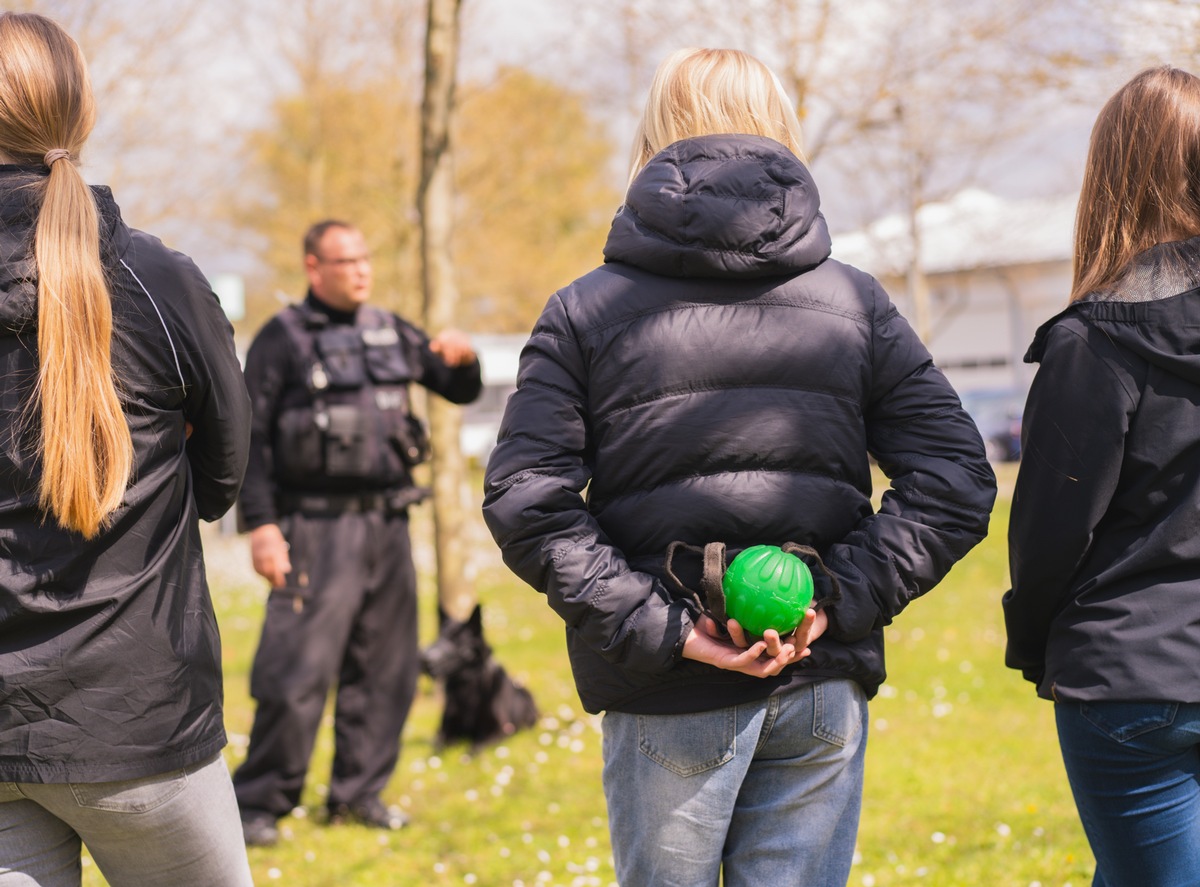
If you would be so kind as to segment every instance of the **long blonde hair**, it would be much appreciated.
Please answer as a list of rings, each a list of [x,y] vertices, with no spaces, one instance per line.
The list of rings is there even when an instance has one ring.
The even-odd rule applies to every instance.
[[[657,69],[634,140],[630,177],[631,181],[653,156],[669,145],[682,139],[715,134],[746,134],[763,136],[778,140],[803,160],[802,133],[796,110],[775,74],[758,59],[738,50],[687,48],[672,52]]]
[[[1137,254],[1161,243],[1200,235],[1200,78],[1179,69],[1165,66],[1142,71],[1115,93],[1103,107],[1093,127],[1075,225],[1075,249],[1071,302],[1114,282]]]
[[[63,527],[94,538],[120,503],[132,472],[133,450],[130,432],[117,393],[111,360],[112,316],[110,297],[101,263],[98,213],[93,195],[76,166],[80,152],[94,124],[95,109],[86,63],[77,43],[56,24],[38,14],[0,13],[0,152],[18,163],[48,165],[34,236],[34,256],[37,272],[41,479],[39,505]]]

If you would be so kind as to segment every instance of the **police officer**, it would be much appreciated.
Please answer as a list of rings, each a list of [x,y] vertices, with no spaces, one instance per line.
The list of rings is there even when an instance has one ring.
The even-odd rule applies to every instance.
[[[304,302],[285,309],[264,326],[248,350],[245,374],[254,409],[250,459],[240,505],[243,525],[249,532],[254,569],[271,583],[262,635],[251,673],[251,693],[257,704],[247,757],[233,777],[247,844],[268,845],[278,840],[277,819],[297,806],[329,689],[336,682],[335,750],[327,803],[331,822],[350,820],[381,828],[400,828],[405,818],[378,797],[398,762],[400,738],[419,674],[415,569],[412,562],[407,509],[428,493],[414,486],[410,469],[427,455],[428,437],[409,409],[409,383],[416,382],[455,403],[472,402],[481,391],[481,367],[465,335],[449,330],[432,339],[397,316],[367,304],[371,291],[371,263],[362,233],[348,223],[329,219],[313,226],[304,237],[304,265],[310,288]]]

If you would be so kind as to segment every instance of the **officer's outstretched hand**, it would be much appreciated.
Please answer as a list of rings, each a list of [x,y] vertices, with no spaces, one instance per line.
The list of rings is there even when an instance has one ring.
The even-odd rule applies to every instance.
[[[287,574],[291,572],[289,546],[277,524],[265,524],[250,531],[250,542],[253,567],[257,573],[269,581],[273,588],[280,588],[284,586]]]
[[[431,351],[440,356],[447,365],[453,367],[469,365],[476,360],[476,353],[467,334],[454,329],[448,329],[443,331],[431,340],[429,346]]]

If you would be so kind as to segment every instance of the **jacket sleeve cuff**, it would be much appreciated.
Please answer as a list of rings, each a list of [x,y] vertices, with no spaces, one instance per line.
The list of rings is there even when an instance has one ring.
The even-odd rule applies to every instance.
[[[690,608],[685,606],[682,611],[681,620],[680,634],[673,651],[672,663],[677,664],[683,660],[683,652],[685,644],[693,629],[695,624],[695,616]]]

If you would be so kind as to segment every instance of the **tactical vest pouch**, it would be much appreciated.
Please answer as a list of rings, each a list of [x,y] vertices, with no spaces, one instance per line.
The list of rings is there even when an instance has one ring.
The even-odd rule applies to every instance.
[[[362,330],[362,338],[365,348],[364,359],[367,373],[374,382],[381,384],[405,384],[415,380],[415,374],[406,355],[399,333],[391,326]]]
[[[302,482],[323,471],[324,447],[324,434],[317,424],[312,407],[284,409],[279,416],[276,441],[274,449],[277,469],[283,477],[293,482]]]
[[[360,388],[367,383],[366,364],[361,331],[353,327],[334,326],[320,331],[315,338],[315,349],[324,369],[329,389],[351,389]]]
[[[363,477],[370,476],[375,467],[369,439],[369,431],[364,413],[356,404],[331,404],[326,409],[327,425],[324,430],[325,472],[328,476],[345,477]]]
[[[411,413],[406,413],[402,418],[393,440],[398,453],[407,467],[411,468],[428,460],[431,454],[431,443],[427,426],[421,419]]]

